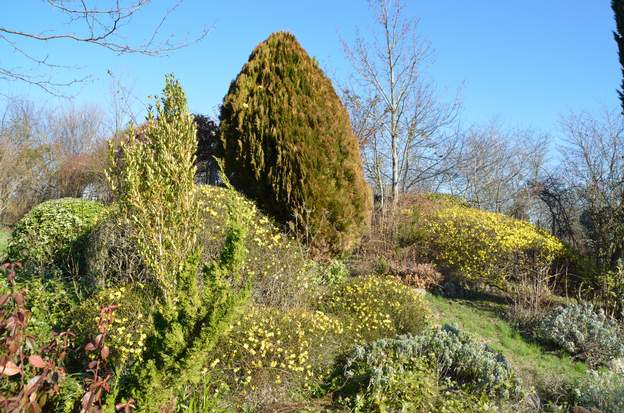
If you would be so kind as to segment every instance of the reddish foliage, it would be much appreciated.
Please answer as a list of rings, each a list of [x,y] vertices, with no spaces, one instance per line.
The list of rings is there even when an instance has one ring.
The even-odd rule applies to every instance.
[[[25,333],[30,314],[26,306],[27,290],[18,290],[15,283],[16,273],[22,266],[18,263],[6,263],[0,266],[0,271],[5,275],[10,288],[10,292],[0,296],[0,346],[3,356],[0,357],[0,374],[6,376],[15,383],[13,394],[0,394],[0,408],[6,412],[40,412],[49,398],[59,392],[60,385],[66,374],[62,364],[66,356],[68,347],[73,336],[70,332],[65,332],[55,335],[49,344],[41,348],[39,354],[31,353],[33,348],[37,348],[33,337]]]

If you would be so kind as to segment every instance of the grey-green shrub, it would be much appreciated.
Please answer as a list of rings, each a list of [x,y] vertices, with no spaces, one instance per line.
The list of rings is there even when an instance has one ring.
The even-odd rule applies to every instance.
[[[580,359],[586,360],[590,366],[606,365],[613,358],[623,357],[624,353],[624,334],[618,322],[608,316],[600,309],[596,311],[592,304],[585,303],[558,307],[553,310],[541,321],[535,332],[536,336],[542,340],[556,345]]]
[[[85,238],[94,226],[105,209],[103,205],[94,201],[79,199],[65,198],[43,202],[36,206],[23,217],[17,224],[10,239],[7,251],[7,258],[12,261],[19,261],[25,264],[31,264],[39,268],[53,264],[59,265],[65,270],[81,264],[81,254]]]
[[[426,360],[422,358],[415,358],[406,366],[401,366],[401,361],[390,359],[388,364],[396,364],[397,368],[388,370],[385,375],[384,380],[372,382],[370,378],[376,373],[370,370],[370,366],[363,365],[363,376],[359,377],[360,381],[353,386],[337,390],[340,397],[337,404],[344,405],[356,412],[384,413],[389,412],[444,412],[448,413],[479,412],[490,412],[497,411],[493,402],[485,395],[473,395],[461,389],[451,389],[452,383],[448,382],[440,386],[438,372],[429,366]]]
[[[586,377],[580,380],[573,391],[573,404],[579,405],[587,408],[596,409],[603,413],[619,413],[624,412],[624,375],[607,370],[600,371],[589,371]]]
[[[440,379],[447,379],[459,384],[477,394],[482,394],[501,399],[517,398],[521,392],[520,382],[503,356],[450,326],[435,328],[415,336],[403,336],[392,339],[381,339],[365,346],[359,346],[347,357],[341,371],[345,379],[358,382],[364,378],[374,385],[385,383],[390,376],[413,368],[420,359],[426,359],[430,367],[437,368]]]

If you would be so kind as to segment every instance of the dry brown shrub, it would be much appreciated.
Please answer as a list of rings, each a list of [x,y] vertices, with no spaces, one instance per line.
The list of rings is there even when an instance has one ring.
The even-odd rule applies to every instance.
[[[443,282],[444,277],[437,269],[435,265],[430,263],[413,263],[413,265],[395,272],[403,284],[416,288],[429,290],[438,286]]]

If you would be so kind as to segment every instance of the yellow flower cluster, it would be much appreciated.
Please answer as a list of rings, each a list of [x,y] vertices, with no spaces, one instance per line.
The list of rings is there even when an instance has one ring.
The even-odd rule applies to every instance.
[[[117,306],[114,315],[112,324],[108,329],[106,342],[111,351],[111,357],[115,360],[115,364],[122,364],[135,361],[140,360],[145,349],[145,341],[147,337],[147,331],[150,324],[148,318],[135,303],[135,294],[122,285],[122,287],[107,289],[98,294],[93,302],[93,308],[97,313],[93,320],[93,327],[99,323],[99,310],[104,307],[113,305]]]
[[[247,276],[254,277],[255,291],[261,291],[262,304],[280,305],[285,301],[298,301],[293,295],[293,291],[302,296],[311,288],[309,275],[315,264],[306,257],[299,244],[281,232],[279,227],[257,209],[256,205],[240,194],[229,189],[211,186],[200,186],[200,190],[205,232],[202,236],[206,253],[214,258],[221,251],[226,229],[225,225],[228,215],[227,206],[232,197],[236,197],[236,203],[240,206],[236,212],[238,217],[249,223],[245,245],[248,253],[240,271]]]
[[[330,356],[334,347],[340,345],[345,328],[341,322],[319,311],[313,312],[298,310],[286,312],[266,307],[251,307],[241,320],[234,324],[217,348],[226,349],[226,354],[217,354],[209,367],[230,373],[226,375],[237,380],[233,384],[252,389],[269,383],[278,385],[287,380],[290,382],[297,381],[305,388],[311,388],[327,372],[331,365]]]
[[[349,320],[346,324],[350,334],[357,342],[366,341],[408,333],[416,334],[429,323],[430,313],[423,296],[411,288],[402,284],[392,277],[369,277],[357,278],[338,287],[332,291],[323,299],[326,312],[338,315]]]
[[[553,236],[525,221],[517,220],[501,214],[458,206],[452,206],[440,209],[425,217],[421,233],[436,259],[442,264],[458,270],[466,277],[473,280],[481,279],[504,278],[510,265],[547,265],[557,258],[565,254],[566,248],[562,242]]]

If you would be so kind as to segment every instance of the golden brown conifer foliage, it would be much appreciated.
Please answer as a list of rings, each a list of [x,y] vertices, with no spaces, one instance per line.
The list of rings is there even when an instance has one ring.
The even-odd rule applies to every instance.
[[[279,32],[273,34],[254,49],[247,63],[231,85],[221,110],[221,140],[224,158],[225,172],[235,187],[258,202],[259,206],[284,224],[291,224],[311,247],[318,252],[338,253],[349,249],[355,245],[368,225],[371,208],[371,195],[363,176],[359,146],[352,131],[348,114],[331,84],[314,59],[309,56],[291,33]]]

